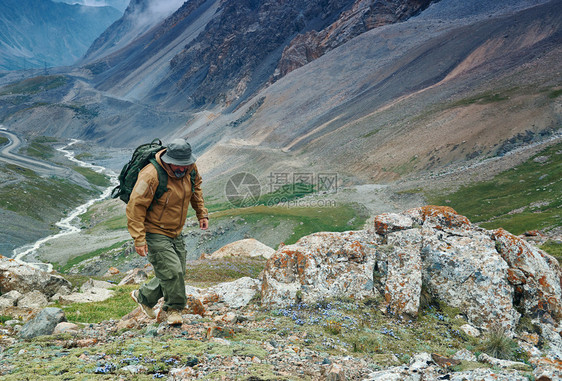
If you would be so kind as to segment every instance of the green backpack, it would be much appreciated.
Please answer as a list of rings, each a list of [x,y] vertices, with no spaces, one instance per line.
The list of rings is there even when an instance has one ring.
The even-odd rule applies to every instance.
[[[150,143],[141,145],[136,148],[130,160],[122,169],[118,178],[120,184],[112,190],[111,196],[114,198],[119,198],[127,204],[130,198],[131,193],[136,183],[139,173],[146,165],[151,164],[156,168],[158,175],[158,185],[152,203],[156,203],[159,198],[167,191],[168,175],[162,166],[156,160],[154,155],[163,149],[166,148],[159,139],[155,139]],[[194,190],[196,173],[194,168],[190,174],[191,186]]]
[[[140,170],[149,164],[154,165],[157,171],[159,183],[156,190],[153,203],[157,201],[167,190],[168,175],[162,166],[156,161],[155,157],[156,153],[166,148],[159,139],[155,139],[150,143],[141,145],[136,148],[130,160],[122,169],[118,178],[120,184],[113,189],[111,194],[112,198],[119,198],[126,203],[128,203],[132,191],[136,183]]]

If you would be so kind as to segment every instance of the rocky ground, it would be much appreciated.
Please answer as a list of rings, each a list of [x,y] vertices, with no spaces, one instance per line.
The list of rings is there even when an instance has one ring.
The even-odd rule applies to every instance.
[[[149,267],[118,275],[107,274],[106,281],[87,280],[80,288],[59,276],[47,274],[3,257],[0,263],[0,306],[2,313],[0,367],[1,379],[18,380],[27,377],[58,380],[89,379],[141,380],[145,379],[290,380],[559,380],[562,376],[562,360],[560,267],[555,259],[525,241],[502,230],[487,231],[471,225],[467,219],[448,208],[427,207],[378,215],[372,227],[354,232],[313,234],[268,254],[269,259],[242,259],[241,246],[249,253],[264,249],[260,243],[225,248],[219,256],[192,262],[186,274],[188,301],[181,326],[168,326],[160,304],[156,306],[157,320],[146,318],[128,295],[151,273]]]

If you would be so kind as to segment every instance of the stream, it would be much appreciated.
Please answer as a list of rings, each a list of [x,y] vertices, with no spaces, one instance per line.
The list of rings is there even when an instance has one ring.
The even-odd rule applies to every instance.
[[[59,232],[41,239],[32,244],[28,244],[13,250],[13,259],[24,262],[26,257],[33,254],[43,245],[47,242],[54,240],[60,237],[76,233],[81,229],[77,226],[79,221],[78,217],[86,212],[90,206],[97,202],[109,197],[113,188],[118,184],[117,175],[115,172],[103,167],[84,162],[75,158],[73,151],[67,149],[73,145],[81,141],[73,139],[70,143],[63,147],[56,149],[63,153],[66,158],[79,165],[93,170],[98,173],[104,174],[110,177],[111,185],[105,189],[101,195],[96,198],[90,200],[71,211],[68,215],[55,224],[60,230]],[[46,263],[32,263],[26,262],[27,264],[48,272],[53,270],[52,264]]]

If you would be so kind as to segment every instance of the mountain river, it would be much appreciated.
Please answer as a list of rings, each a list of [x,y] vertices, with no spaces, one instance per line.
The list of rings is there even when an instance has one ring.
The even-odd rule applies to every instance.
[[[57,150],[63,153],[65,157],[83,167],[88,167],[96,172],[108,175],[112,184],[98,197],[90,200],[71,211],[69,215],[55,224],[60,228],[59,232],[41,239],[31,244],[25,245],[19,248],[14,249],[12,257],[19,261],[25,261],[26,257],[34,253],[45,243],[56,239],[63,236],[79,232],[80,228],[77,226],[78,222],[78,217],[86,212],[90,206],[97,202],[109,197],[113,188],[118,184],[117,175],[115,172],[104,167],[91,164],[82,161],[75,158],[74,151],[67,149],[79,142],[79,140],[73,139],[69,144]],[[52,264],[46,263],[27,263],[44,271],[50,272],[53,268]]]

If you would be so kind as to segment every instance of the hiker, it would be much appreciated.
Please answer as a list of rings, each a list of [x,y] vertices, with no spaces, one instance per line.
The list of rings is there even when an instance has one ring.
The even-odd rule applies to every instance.
[[[201,187],[202,179],[195,164],[196,159],[192,154],[191,145],[184,139],[175,139],[168,146],[157,153],[155,157],[156,161],[167,173],[167,190],[163,195],[152,202],[159,182],[158,170],[155,164],[148,164],[140,171],[126,208],[129,232],[134,240],[135,250],[142,257],[148,256],[149,262],[153,265],[156,276],[131,293],[131,297],[139,304],[143,312],[150,318],[156,318],[153,308],[161,297],[164,297],[164,310],[168,312],[167,322],[171,325],[182,324],[181,312],[185,306],[187,299],[185,291],[184,277],[186,269],[186,248],[181,234],[187,215],[188,207],[190,203],[195,211],[201,230],[208,229],[208,212],[205,207]]]

